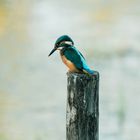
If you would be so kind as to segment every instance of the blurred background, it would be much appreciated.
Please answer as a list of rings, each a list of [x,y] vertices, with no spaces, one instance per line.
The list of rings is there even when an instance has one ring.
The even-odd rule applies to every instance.
[[[67,34],[72,37],[75,42],[75,46],[82,52],[91,68],[100,72],[100,140],[140,140],[140,86],[140,18],[140,0],[106,0],[73,0],[69,1],[61,0],[0,0],[0,140],[65,140],[66,132],[65,128],[66,120],[67,77],[66,75],[67,69],[62,63],[58,52],[48,58],[48,54],[52,49],[57,38],[63,34]]]

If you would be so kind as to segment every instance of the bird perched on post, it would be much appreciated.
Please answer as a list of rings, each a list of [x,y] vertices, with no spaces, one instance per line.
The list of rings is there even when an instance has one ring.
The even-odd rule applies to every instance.
[[[90,75],[93,75],[94,73],[94,71],[90,69],[86,63],[85,59],[81,53],[74,47],[74,43],[72,39],[68,36],[66,35],[64,35],[60,37],[56,40],[54,48],[50,53],[49,56],[57,50],[60,50],[60,55],[62,59],[62,60],[67,67],[68,67],[70,72],[82,72],[86,73]]]

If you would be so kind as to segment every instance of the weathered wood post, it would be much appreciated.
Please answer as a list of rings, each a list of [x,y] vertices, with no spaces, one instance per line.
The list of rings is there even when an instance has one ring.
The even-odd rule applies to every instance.
[[[66,121],[67,119],[66,128],[66,134],[67,140],[99,140],[99,94],[99,74],[98,72],[94,72],[96,73],[92,76],[86,75],[87,74],[73,73],[67,73],[68,77],[68,85],[67,90],[68,88],[67,103],[67,108]]]

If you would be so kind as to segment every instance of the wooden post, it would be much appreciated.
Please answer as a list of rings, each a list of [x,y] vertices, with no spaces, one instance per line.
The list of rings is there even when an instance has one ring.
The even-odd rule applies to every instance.
[[[67,119],[66,128],[66,134],[67,140],[99,140],[99,94],[99,74],[98,72],[94,72],[96,73],[92,76],[86,75],[88,74],[72,73],[67,73],[68,77],[68,85],[67,90],[68,88],[67,103],[67,108],[66,121]]]

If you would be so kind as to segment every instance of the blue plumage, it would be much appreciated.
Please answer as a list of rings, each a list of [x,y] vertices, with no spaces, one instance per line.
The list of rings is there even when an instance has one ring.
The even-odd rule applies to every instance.
[[[69,67],[70,71],[77,70],[75,71],[87,73],[91,75],[94,74],[94,71],[90,69],[88,65],[87,66],[86,61],[82,54],[74,47],[74,43],[72,39],[68,36],[66,35],[62,35],[64,36],[59,37],[56,41],[54,49],[50,52],[49,57],[54,51],[59,50],[60,50],[60,54],[62,59],[65,64]]]
[[[63,49],[65,49],[63,53],[65,57],[73,63],[78,70],[89,73],[89,74],[93,74],[94,72],[94,71],[90,69],[86,63],[85,59],[81,53],[73,46],[69,46],[69,47]]]

